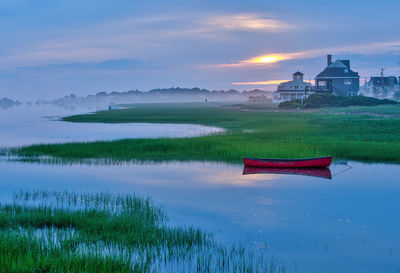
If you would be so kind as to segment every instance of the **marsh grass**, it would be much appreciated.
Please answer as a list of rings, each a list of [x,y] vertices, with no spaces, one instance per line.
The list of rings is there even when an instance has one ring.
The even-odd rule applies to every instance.
[[[91,159],[100,159],[112,162],[136,161],[184,161],[188,160],[203,161],[220,161],[240,163],[243,156],[278,158],[283,157],[293,157],[297,158],[328,155],[332,155],[338,159],[400,163],[400,118],[390,118],[361,115],[341,115],[321,113],[289,112],[259,111],[245,111],[215,104],[189,104],[147,104],[135,105],[135,108],[112,111],[102,111],[95,114],[66,117],[64,121],[77,122],[103,122],[107,123],[128,122],[181,123],[201,124],[226,128],[226,133],[201,137],[170,139],[166,138],[158,139],[129,139],[114,141],[102,141],[86,143],[36,145],[8,150],[8,154],[22,156],[29,160],[42,156],[49,156],[67,161],[79,161]],[[394,111],[393,106],[388,106]]]
[[[240,245],[224,246],[216,242],[211,235],[195,228],[187,227],[183,228],[171,226],[162,208],[152,203],[150,199],[130,195],[124,196],[120,195],[59,192],[36,191],[28,192],[15,193],[12,204],[0,204],[0,272],[258,272],[285,273],[285,267],[277,259],[268,259],[264,252],[257,251]]]

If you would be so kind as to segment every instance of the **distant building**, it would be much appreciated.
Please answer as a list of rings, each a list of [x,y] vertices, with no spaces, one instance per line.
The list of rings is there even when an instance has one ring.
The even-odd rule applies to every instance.
[[[379,98],[393,98],[395,94],[395,93],[400,92],[400,87],[398,78],[394,76],[386,76],[388,77],[380,76],[374,76],[369,79],[369,81],[366,81],[363,87],[363,92],[364,92],[366,96],[371,96]]]
[[[310,83],[304,81],[303,78],[304,74],[299,71],[293,74],[293,80],[281,83],[279,85],[276,92],[274,92],[273,97],[273,101],[277,103],[290,100],[303,99],[309,96],[313,92],[310,92],[311,87]]]
[[[315,87],[315,91],[320,93],[324,93],[326,92],[342,96],[354,96],[358,95],[360,84],[360,77],[357,72],[352,71],[350,67],[350,60],[337,60],[332,63],[332,56],[328,54],[327,59],[327,67],[320,73],[315,77],[316,86]]]
[[[120,109],[115,103],[111,103],[108,107],[108,110],[116,110]]]
[[[400,93],[400,76],[398,78],[398,82],[396,86],[395,84],[395,94]]]
[[[394,99],[398,101],[400,101],[400,77],[398,77],[398,83],[399,84],[395,85],[394,92],[393,100]]]

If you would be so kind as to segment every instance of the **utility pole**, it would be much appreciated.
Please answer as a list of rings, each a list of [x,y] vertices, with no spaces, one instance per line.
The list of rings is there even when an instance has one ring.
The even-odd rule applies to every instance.
[[[372,95],[373,97],[373,94],[371,94],[371,90],[370,90],[368,82],[368,78],[366,76],[364,79],[363,91],[366,93],[363,95],[370,96]]]
[[[381,68],[381,98],[385,98],[386,96],[384,93],[384,72],[385,68]]]

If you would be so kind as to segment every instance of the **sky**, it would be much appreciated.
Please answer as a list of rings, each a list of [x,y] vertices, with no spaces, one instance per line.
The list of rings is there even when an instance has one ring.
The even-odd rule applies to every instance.
[[[149,90],[155,88],[184,87],[196,87],[214,90],[228,89],[247,90],[256,88],[275,91],[278,82],[292,79],[291,73],[302,71],[306,80],[311,80],[326,67],[326,54],[332,54],[334,59],[350,59],[352,69],[360,74],[361,79],[379,74],[382,67],[386,75],[400,76],[400,0],[363,1],[359,0],[280,0],[250,0],[244,1],[234,0],[202,1],[180,0],[67,0],[0,0],[0,96],[20,100],[55,99],[72,93],[81,96],[103,91]]]

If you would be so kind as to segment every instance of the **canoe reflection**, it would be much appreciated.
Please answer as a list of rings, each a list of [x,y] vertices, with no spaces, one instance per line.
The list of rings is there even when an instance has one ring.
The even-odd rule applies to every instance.
[[[251,167],[245,166],[243,171],[243,175],[252,174],[285,174],[300,175],[318,177],[328,179],[332,179],[332,177],[331,172],[329,168],[281,168],[259,167]]]

